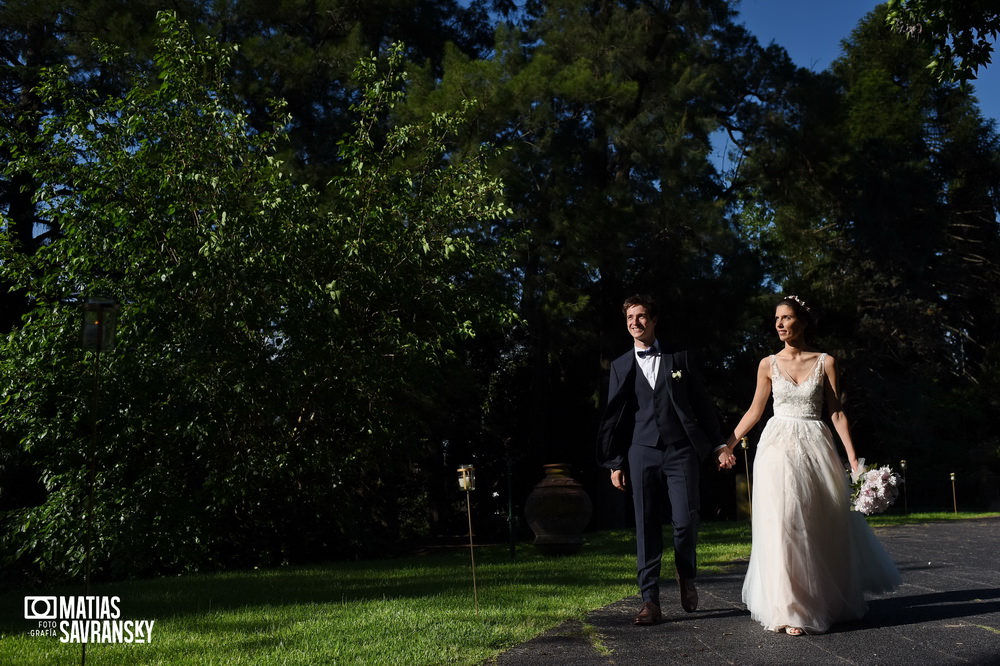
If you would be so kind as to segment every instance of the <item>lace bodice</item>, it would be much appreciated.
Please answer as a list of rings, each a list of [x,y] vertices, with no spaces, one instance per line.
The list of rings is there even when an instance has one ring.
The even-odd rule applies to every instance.
[[[779,368],[775,355],[770,356],[771,368],[771,376],[774,416],[806,419],[818,419],[822,417],[824,386],[823,382],[825,354],[820,354],[814,368],[808,377],[798,385]]]

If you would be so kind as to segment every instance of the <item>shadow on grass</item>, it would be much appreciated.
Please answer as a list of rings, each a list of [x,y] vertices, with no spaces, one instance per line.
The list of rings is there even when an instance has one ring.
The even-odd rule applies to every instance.
[[[93,585],[91,595],[120,596],[123,616],[135,618],[147,617],[161,619],[249,607],[277,607],[289,605],[350,603],[434,596],[466,596],[471,588],[471,570],[468,549],[454,549],[398,559],[333,563],[325,565],[191,575]],[[509,588],[543,593],[571,586],[613,585],[622,583],[623,563],[632,552],[624,535],[617,533],[600,533],[588,538],[588,545],[578,554],[559,557],[543,557],[530,546],[519,547],[516,560],[511,560],[504,546],[476,547],[477,577],[481,588]],[[55,589],[10,592],[0,596],[0,631],[23,631],[23,599],[26,594],[62,596],[83,595],[82,586],[66,586]]]

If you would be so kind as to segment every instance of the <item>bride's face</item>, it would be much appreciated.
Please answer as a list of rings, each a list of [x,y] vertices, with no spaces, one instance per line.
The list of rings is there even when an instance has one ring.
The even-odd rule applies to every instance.
[[[775,317],[775,326],[779,339],[783,342],[792,342],[800,339],[804,333],[805,327],[798,319],[793,308],[787,305],[780,305],[776,308]]]

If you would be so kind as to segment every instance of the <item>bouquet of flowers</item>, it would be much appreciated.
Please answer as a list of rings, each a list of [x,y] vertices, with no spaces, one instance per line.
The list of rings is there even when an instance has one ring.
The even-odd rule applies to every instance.
[[[858,470],[851,473],[851,484],[852,488],[851,501],[852,509],[866,515],[871,515],[884,512],[896,499],[899,493],[899,486],[902,482],[902,478],[888,466],[873,466],[866,469],[863,457],[859,462]]]

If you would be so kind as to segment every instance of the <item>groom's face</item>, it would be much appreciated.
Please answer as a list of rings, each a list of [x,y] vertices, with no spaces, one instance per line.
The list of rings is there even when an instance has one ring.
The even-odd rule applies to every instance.
[[[649,315],[644,305],[632,305],[626,312],[626,320],[627,328],[630,334],[635,340],[640,341],[647,346],[652,345],[656,339],[655,331],[656,317]]]

